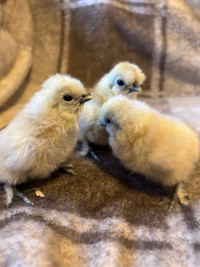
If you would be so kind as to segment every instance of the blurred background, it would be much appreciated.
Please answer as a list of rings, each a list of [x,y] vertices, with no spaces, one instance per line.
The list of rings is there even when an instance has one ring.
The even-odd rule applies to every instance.
[[[88,87],[92,86],[119,61],[127,60],[140,66],[148,78],[143,86],[143,93],[138,97],[155,97],[164,96],[168,97],[187,96],[195,96],[200,95],[200,1],[196,0],[91,0],[47,0],[43,1],[35,0],[0,0],[0,128],[6,125],[36,91],[40,89],[41,83],[49,76],[57,72],[70,74],[81,80]]]

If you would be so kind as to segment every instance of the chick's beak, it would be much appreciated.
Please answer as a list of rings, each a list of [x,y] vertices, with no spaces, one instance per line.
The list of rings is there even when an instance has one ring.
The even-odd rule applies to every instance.
[[[134,87],[128,87],[129,92],[139,92],[140,91],[140,87],[138,86]]]
[[[99,125],[104,126],[106,126],[106,123],[103,121],[99,121]]]
[[[79,102],[80,104],[84,104],[86,102],[91,100],[92,99],[94,98],[92,96],[88,94],[89,95],[83,94],[85,95],[82,95]]]

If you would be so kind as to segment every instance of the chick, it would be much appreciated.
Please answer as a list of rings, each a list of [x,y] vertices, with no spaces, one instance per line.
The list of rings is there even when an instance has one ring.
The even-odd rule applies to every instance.
[[[86,94],[83,84],[78,80],[67,75],[56,74],[47,79],[42,85],[42,89],[35,94],[30,101],[12,122],[0,132],[0,182],[5,184],[6,196],[6,205],[8,206],[12,203],[14,194],[20,197],[29,204],[34,204],[16,190],[15,186],[25,182],[30,179],[38,178],[41,179],[46,178],[54,171],[66,163],[67,157],[77,143],[79,129],[77,119],[84,103],[92,99],[92,96]]]
[[[119,158],[126,167],[132,171],[139,173],[156,182],[160,183],[164,186],[174,187],[173,201],[170,201],[172,208],[178,201],[184,205],[188,205],[188,196],[183,184],[185,180],[189,179],[199,158],[199,144],[198,135],[183,122],[175,118],[160,113],[141,101],[135,100],[130,100],[126,97],[122,96],[116,96],[107,101],[102,107],[100,113],[100,124],[105,126],[106,130],[109,134],[109,143],[113,151],[115,156]]]
[[[140,86],[146,78],[145,74],[141,70],[137,65],[126,62],[120,62],[108,73],[100,80],[94,88],[93,94],[93,100],[86,104],[83,109],[78,120],[79,125],[80,129],[79,134],[79,140],[82,141],[82,148],[81,155],[83,156],[87,155],[90,150],[92,155],[94,159],[98,159],[94,153],[89,147],[89,143],[94,143],[100,145],[108,145],[108,135],[104,129],[98,125],[98,121],[99,111],[101,107],[109,98],[119,94],[126,95],[130,98],[136,98],[137,93],[142,90]]]

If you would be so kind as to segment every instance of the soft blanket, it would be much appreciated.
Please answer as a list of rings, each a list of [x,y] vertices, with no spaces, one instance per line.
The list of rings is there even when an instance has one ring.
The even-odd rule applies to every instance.
[[[147,76],[147,80],[144,84],[142,93],[139,98],[165,113],[172,114],[184,120],[200,133],[200,11],[200,3],[194,0],[59,0],[0,0],[0,128],[5,127],[21,108],[40,87],[41,83],[49,76],[57,72],[70,74],[80,79],[89,88],[118,62],[126,60],[138,64]],[[80,158],[79,153],[79,144],[69,160],[74,166],[75,176],[69,176],[59,170],[46,180],[38,180],[22,185],[21,190],[39,186],[46,198],[40,198],[31,193],[27,196],[34,202],[35,206],[31,207],[18,200],[8,209],[4,207],[2,187],[0,191],[0,266],[152,266],[198,266],[200,261],[200,165],[186,185],[191,201],[190,207],[178,207],[168,212],[167,207],[158,205],[164,196],[161,188],[138,174],[130,174],[113,155],[109,148],[101,147],[93,147],[101,161],[97,163],[89,158]]]

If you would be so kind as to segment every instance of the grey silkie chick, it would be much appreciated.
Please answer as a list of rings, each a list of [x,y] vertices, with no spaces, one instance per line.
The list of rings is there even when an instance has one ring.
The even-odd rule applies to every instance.
[[[47,79],[43,84],[41,90],[36,93],[29,102],[9,125],[0,132],[0,182],[5,183],[6,197],[6,205],[8,206],[12,203],[14,194],[18,195],[29,204],[34,204],[18,192],[15,186],[34,178],[42,179],[46,178],[54,171],[60,167],[65,165],[69,154],[74,148],[77,142],[79,128],[77,120],[84,103],[92,99],[91,95],[87,95],[86,91],[82,83],[78,80],[67,75],[56,74]]]

